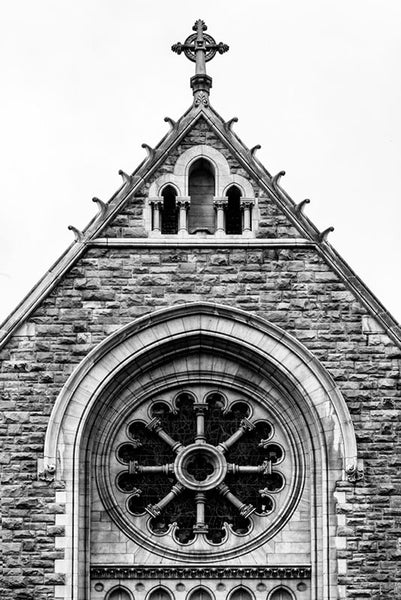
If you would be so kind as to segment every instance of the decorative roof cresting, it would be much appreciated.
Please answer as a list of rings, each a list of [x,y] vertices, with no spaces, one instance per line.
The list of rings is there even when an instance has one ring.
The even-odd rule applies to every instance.
[[[204,33],[207,29],[205,22],[199,19],[194,24],[193,29],[196,33],[190,35],[183,44],[179,43],[173,45],[171,49],[178,54],[184,53],[187,58],[196,64],[195,75],[191,77],[190,84],[193,90],[195,107],[201,104],[208,106],[209,93],[212,83],[212,78],[206,74],[206,63],[214,58],[217,52],[223,54],[229,50],[229,46],[221,42],[217,43],[210,35]]]

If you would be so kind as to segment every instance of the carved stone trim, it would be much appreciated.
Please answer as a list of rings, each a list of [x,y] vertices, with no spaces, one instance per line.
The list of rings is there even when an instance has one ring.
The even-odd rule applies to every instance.
[[[362,459],[355,459],[350,461],[346,464],[345,473],[347,481],[354,484],[360,481],[364,480],[364,467]]]
[[[46,464],[43,459],[39,459],[38,462],[38,471],[37,475],[39,480],[51,482],[52,481],[54,481],[55,477],[56,469],[56,465],[52,464]]]
[[[311,575],[311,566],[306,566],[260,567],[180,567],[124,566],[118,566],[114,567],[106,566],[95,566],[91,568],[91,579],[98,579],[211,579],[310,579]]]

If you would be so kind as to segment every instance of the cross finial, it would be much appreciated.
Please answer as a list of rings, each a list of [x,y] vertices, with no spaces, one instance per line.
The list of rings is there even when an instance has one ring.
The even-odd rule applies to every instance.
[[[218,53],[223,54],[229,50],[229,46],[221,42],[217,43],[210,35],[204,33],[207,29],[205,22],[199,19],[195,23],[193,27],[195,33],[190,35],[183,44],[179,43],[172,45],[172,51],[180,54],[183,52],[188,59],[196,63],[195,75],[191,79],[191,84],[194,94],[194,99],[195,105],[202,103],[208,105],[208,99],[209,91],[212,86],[212,78],[206,74],[206,62],[210,61]]]

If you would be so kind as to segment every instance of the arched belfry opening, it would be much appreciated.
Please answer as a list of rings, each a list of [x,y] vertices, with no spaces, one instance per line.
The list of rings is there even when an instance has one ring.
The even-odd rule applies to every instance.
[[[189,194],[191,202],[188,218],[188,227],[189,233],[195,233],[198,231],[203,231],[210,234],[214,233],[215,229],[215,213],[213,203],[215,192],[215,178],[214,169],[211,163],[204,158],[200,158],[191,165],[189,172]]]
[[[242,195],[241,190],[237,186],[233,185],[228,190],[226,194],[228,200],[226,212],[226,234],[242,234],[242,220],[240,200]]]
[[[161,234],[176,234],[178,230],[178,211],[176,203],[177,192],[173,186],[168,185],[163,189],[161,194],[163,198],[163,206],[161,218]]]

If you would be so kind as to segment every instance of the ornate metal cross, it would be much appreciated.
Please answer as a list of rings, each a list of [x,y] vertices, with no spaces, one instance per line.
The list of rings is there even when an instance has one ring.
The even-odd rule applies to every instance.
[[[197,20],[192,28],[196,33],[190,35],[183,44],[179,43],[173,45],[171,49],[178,54],[184,53],[189,60],[196,63],[195,76],[191,78],[191,87],[193,88],[195,97],[195,104],[203,103],[207,105],[207,97],[212,84],[212,79],[206,73],[206,63],[214,58],[217,52],[223,54],[229,50],[229,46],[221,42],[217,43],[210,35],[204,33],[207,29],[205,22],[201,20]]]
[[[205,63],[213,59],[217,52],[223,54],[229,50],[229,46],[221,42],[217,44],[215,40],[209,35],[204,33],[207,29],[205,22],[201,20],[197,20],[192,28],[196,33],[191,35],[185,40],[184,44],[179,43],[172,45],[172,51],[178,54],[184,53],[189,60],[196,63],[196,74],[206,74],[206,65]]]

